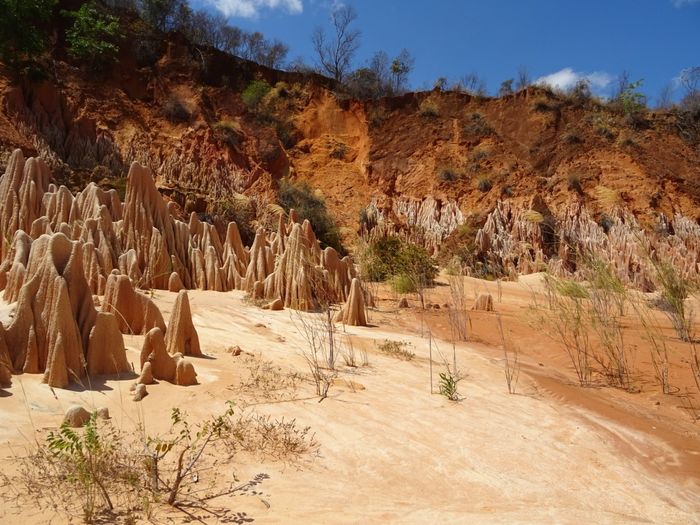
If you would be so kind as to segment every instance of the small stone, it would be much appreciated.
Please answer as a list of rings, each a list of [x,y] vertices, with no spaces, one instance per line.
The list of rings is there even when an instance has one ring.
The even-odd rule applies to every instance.
[[[148,395],[148,393],[146,389],[146,385],[140,383],[135,385],[134,391],[133,400],[138,402]]]
[[[69,407],[65,415],[64,419],[64,423],[67,423],[70,427],[74,428],[78,428],[83,426],[89,421],[90,417],[90,413],[86,409],[79,405],[74,405]]]
[[[107,420],[110,419],[110,415],[109,410],[107,407],[101,407],[97,409],[96,414],[99,418]]]

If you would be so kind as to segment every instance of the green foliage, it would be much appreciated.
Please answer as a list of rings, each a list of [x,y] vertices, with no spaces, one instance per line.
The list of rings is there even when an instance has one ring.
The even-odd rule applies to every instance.
[[[408,361],[412,360],[415,356],[415,353],[408,348],[409,344],[405,342],[390,340],[385,340],[385,341],[377,345],[378,349],[383,353],[401,360]]]
[[[215,131],[217,138],[230,147],[236,147],[239,142],[239,138],[241,131],[240,127],[237,122],[230,120],[221,120],[214,124],[213,128]]]
[[[637,90],[643,83],[643,79],[628,84],[622,91],[619,96],[619,100],[626,115],[631,115],[640,112],[646,108],[646,99],[645,95]]]
[[[105,13],[101,13],[93,1],[82,5],[77,11],[65,11],[61,13],[73,19],[74,23],[66,32],[66,38],[70,55],[79,59],[86,60],[92,68],[98,68],[115,59],[119,48],[114,42],[119,34],[119,22],[117,17]]]
[[[330,214],[322,197],[315,195],[307,183],[293,183],[288,180],[284,179],[279,182],[278,197],[279,203],[287,213],[291,209],[295,210],[301,220],[307,219],[311,224],[317,237],[323,246],[329,246],[335,248],[341,255],[346,253],[341,241],[338,228]]]
[[[495,134],[493,128],[489,125],[484,116],[479,113],[472,113],[467,116],[467,121],[463,127],[463,132],[467,135],[471,135],[479,137],[487,137]]]
[[[480,191],[485,193],[491,190],[493,186],[493,183],[488,175],[481,175],[477,180],[477,187]]]
[[[513,93],[513,87],[514,79],[507,79],[502,82],[500,86],[498,96],[502,97],[510,95]]]
[[[243,92],[241,96],[244,103],[251,111],[256,112],[260,109],[262,101],[272,88],[267,82],[260,80],[255,80],[249,84]]]
[[[458,170],[451,167],[444,167],[439,169],[438,173],[438,177],[440,181],[448,183],[453,183],[460,179],[462,175]]]
[[[455,377],[449,370],[447,372],[443,372],[439,374],[440,381],[439,382],[439,393],[444,396],[448,399],[452,401],[459,401],[458,384],[459,378]]]
[[[408,279],[412,281],[413,291],[419,285],[424,286],[431,283],[433,279],[437,276],[438,270],[433,261],[425,249],[417,245],[403,241],[397,237],[392,236],[377,239],[368,244],[366,258],[362,269],[367,278],[372,281],[383,281],[395,276],[403,276],[402,280]]]
[[[0,0],[0,46],[0,59],[9,64],[18,64],[25,60],[31,60],[42,52],[46,46],[46,29],[45,24],[50,18],[56,0]]]
[[[439,110],[437,102],[429,98],[422,101],[419,107],[419,112],[420,116],[428,118],[435,118],[439,116]]]
[[[416,289],[416,285],[412,279],[405,274],[398,274],[391,277],[389,283],[391,287],[396,293],[403,294],[413,293],[417,291]]]
[[[93,413],[82,432],[74,431],[65,421],[57,432],[50,432],[46,439],[48,451],[54,463],[63,474],[65,480],[80,497],[84,520],[91,523],[96,511],[97,500],[101,497],[108,509],[112,510],[114,506],[108,490],[109,485],[116,482],[115,478],[127,479],[128,468],[124,465],[119,465],[123,470],[117,475],[114,468],[118,465],[117,454],[120,444],[114,434],[101,435],[97,426],[96,414]]]
[[[348,153],[349,149],[347,145],[341,142],[334,144],[334,145],[330,153],[330,157],[336,159],[341,160],[345,159],[346,154]]]
[[[656,274],[656,279],[660,292],[659,305],[671,321],[680,339],[684,341],[689,342],[693,340],[693,312],[685,305],[685,299],[695,291],[694,284],[680,274],[673,264],[666,262],[654,263]]]

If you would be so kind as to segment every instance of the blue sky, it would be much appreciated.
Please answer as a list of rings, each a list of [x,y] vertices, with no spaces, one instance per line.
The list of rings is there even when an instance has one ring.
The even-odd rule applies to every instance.
[[[375,51],[383,50],[393,57],[406,47],[416,60],[410,79],[412,89],[428,89],[439,76],[454,80],[470,72],[476,72],[487,81],[489,92],[494,94],[503,79],[515,77],[519,66],[526,66],[532,79],[547,78],[551,83],[564,85],[586,75],[599,95],[608,95],[616,77],[624,70],[629,72],[630,80],[644,79],[642,90],[647,94],[652,105],[665,84],[673,83],[684,68],[700,65],[700,0],[431,0],[344,0],[354,6],[359,15],[355,26],[362,31],[362,42],[355,61],[355,68],[364,65]],[[329,12],[340,0],[191,0],[193,7],[223,12],[232,24],[250,31],[259,30],[269,38],[278,38],[290,46],[290,60],[300,55],[308,61],[314,60],[310,36],[315,27],[328,24]],[[680,87],[674,96],[681,96]]]

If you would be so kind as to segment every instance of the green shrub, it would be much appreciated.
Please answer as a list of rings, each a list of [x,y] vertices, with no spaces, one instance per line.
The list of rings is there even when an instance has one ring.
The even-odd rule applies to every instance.
[[[583,194],[583,190],[581,182],[582,178],[580,174],[574,172],[568,174],[567,179],[567,185],[569,190],[574,191],[580,194]]]
[[[437,103],[433,100],[428,98],[421,102],[419,109],[419,115],[428,118],[435,118],[439,116],[439,111]]]
[[[409,361],[415,357],[415,353],[407,348],[409,344],[405,342],[386,340],[384,342],[377,345],[379,350],[383,353],[402,360]]]
[[[467,117],[467,121],[463,127],[463,132],[467,135],[471,135],[479,137],[486,137],[496,134],[483,116],[479,113],[472,113]]]
[[[562,136],[562,140],[564,143],[571,144],[577,144],[582,142],[582,140],[579,135],[574,132],[568,132],[563,135]]]
[[[547,112],[553,110],[554,108],[548,101],[547,99],[543,98],[537,98],[533,104],[533,109],[538,112]]]
[[[94,2],[83,4],[77,11],[62,11],[64,15],[73,19],[73,25],[66,32],[69,54],[73,57],[87,61],[90,67],[94,69],[103,68],[109,61],[114,61],[119,48],[114,42],[119,34],[119,20],[114,16],[100,12]]]
[[[26,60],[30,60],[40,54],[46,48],[46,32],[43,24],[48,21],[52,13],[56,0],[0,0],[0,39],[0,59],[9,64],[16,64]]]
[[[481,175],[477,180],[477,188],[482,192],[486,193],[492,189],[493,185],[492,181],[488,175]]]
[[[214,124],[213,128],[218,139],[231,147],[236,147],[239,142],[239,138],[241,131],[240,127],[237,122],[229,120],[221,120]]]
[[[391,277],[389,283],[391,287],[396,293],[403,294],[413,293],[417,291],[416,285],[412,279],[407,275],[403,274],[399,274]]]
[[[416,291],[418,287],[430,284],[437,275],[438,271],[432,259],[424,248],[414,244],[403,241],[397,237],[392,236],[377,239],[371,242],[367,248],[367,254],[362,271],[370,281],[383,281],[398,275],[403,287],[407,278],[412,281],[412,291]]]
[[[440,381],[439,382],[439,393],[444,396],[448,399],[452,401],[459,401],[458,386],[459,378],[455,377],[449,370],[447,372],[443,372],[439,374]]]
[[[338,228],[328,211],[324,200],[315,194],[306,182],[294,183],[284,179],[279,182],[278,195],[279,203],[286,212],[293,208],[301,220],[307,219],[311,224],[318,239],[323,246],[331,246],[341,254],[347,253],[342,244]]]
[[[163,106],[162,110],[165,117],[172,123],[189,123],[192,118],[192,112],[179,97],[174,95],[169,97]]]
[[[349,150],[348,146],[343,143],[336,143],[333,147],[330,153],[330,157],[335,159],[342,160],[344,159],[346,155]]]
[[[438,177],[440,181],[448,183],[453,183],[460,179],[461,175],[458,170],[450,167],[440,168],[438,173]]]
[[[260,80],[255,80],[248,85],[241,95],[242,100],[249,110],[256,112],[260,109],[261,103],[266,95],[269,93],[272,88],[267,82]]]

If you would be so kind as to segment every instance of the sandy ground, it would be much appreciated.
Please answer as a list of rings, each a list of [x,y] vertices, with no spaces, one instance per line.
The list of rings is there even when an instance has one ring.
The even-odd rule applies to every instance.
[[[368,328],[345,327],[344,339],[350,338],[356,351],[367,350],[370,366],[353,368],[344,365],[328,399],[319,403],[310,384],[303,384],[288,401],[260,402],[253,408],[261,413],[296,419],[299,424],[311,426],[320,445],[319,454],[292,465],[242,455],[222,470],[222,475],[247,479],[261,472],[268,475],[258,494],[220,498],[217,504],[243,514],[220,519],[206,514],[202,522],[309,523],[700,523],[700,434],[677,399],[646,388],[636,395],[610,388],[577,388],[562,351],[519,319],[528,306],[534,280],[520,283],[504,283],[496,306],[513,337],[521,344],[523,362],[517,395],[508,394],[503,375],[502,354],[494,341],[493,314],[474,314],[472,330],[475,342],[456,344],[457,366],[467,374],[459,385],[463,400],[454,403],[430,391],[428,327],[445,339],[445,309],[420,316],[419,309],[397,310],[392,297],[385,294]],[[226,400],[243,401],[237,386],[245,375],[244,356],[233,357],[226,349],[238,344],[245,354],[260,354],[288,371],[307,372],[300,350],[306,346],[295,313],[265,311],[246,303],[241,292],[218,293],[190,291],[195,324],[208,359],[194,359],[200,385],[185,388],[163,383],[149,387],[150,395],[139,403],[131,401],[128,390],[133,379],[108,379],[93,385],[94,389],[50,390],[37,375],[15,376],[12,387],[0,393],[0,470],[13,473],[15,459],[35,436],[59,424],[66,407],[77,402],[89,407],[109,406],[113,424],[128,430],[141,421],[151,433],[166,430],[169,410],[176,405],[196,419],[221,412]],[[6,499],[0,507],[0,523],[61,523],[67,519],[24,507],[22,511]],[[416,358],[405,362],[379,352],[376,344],[386,339],[406,342]],[[158,291],[154,298],[168,319],[176,294]],[[142,337],[127,337],[129,360],[137,364]],[[469,293],[489,289],[497,296],[496,284],[468,280]],[[155,522],[181,522],[185,516],[156,510]],[[429,301],[446,302],[449,289],[437,287],[428,293]],[[438,338],[433,346],[452,360],[452,344]],[[443,368],[435,353],[433,363],[435,376]],[[7,305],[1,305],[0,315],[8,315]]]

